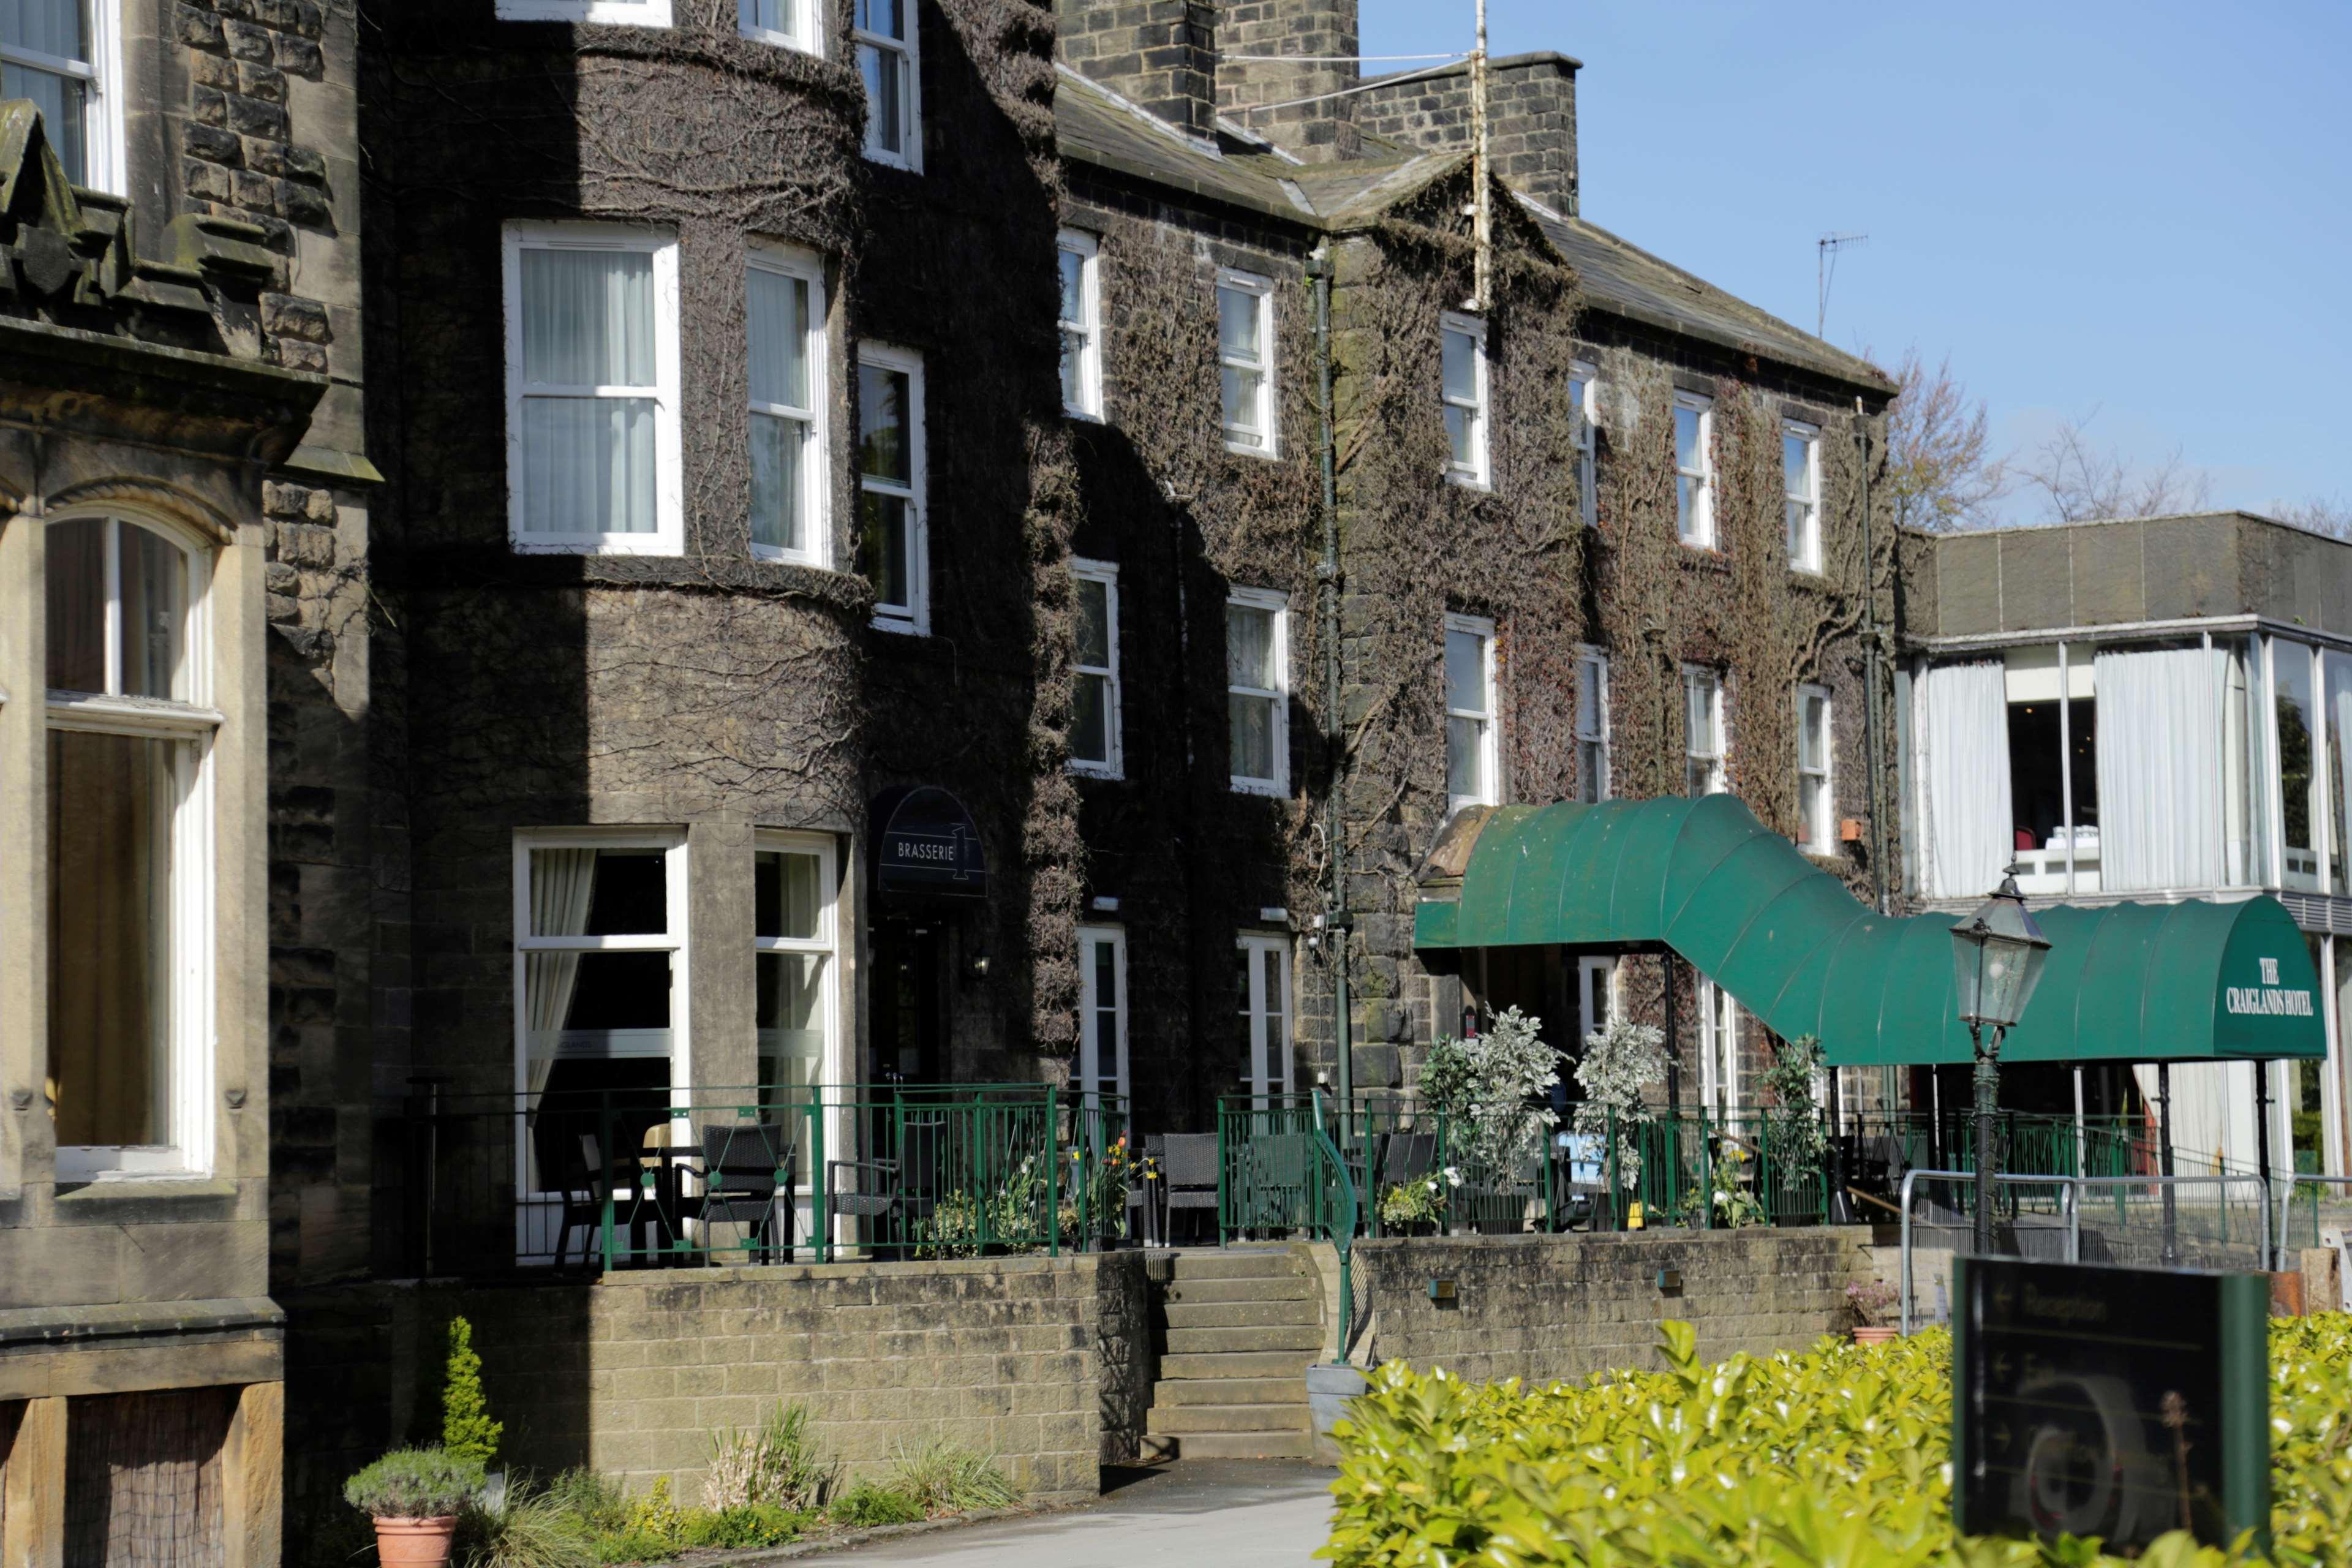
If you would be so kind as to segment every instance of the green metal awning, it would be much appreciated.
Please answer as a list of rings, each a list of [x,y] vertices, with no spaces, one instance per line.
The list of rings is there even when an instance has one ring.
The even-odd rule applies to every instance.
[[[1582,946],[1664,945],[1698,967],[1783,1038],[1817,1036],[1832,1065],[1933,1065],[1969,1061],[1969,1037],[1954,1014],[1951,915],[1881,917],[1758,820],[1735,795],[1493,809],[1476,831],[1454,899],[1424,898],[1415,914],[1416,950],[1561,943]],[[2325,1058],[2326,1049],[2318,982],[2303,933],[2273,898],[2235,901],[2035,907],[2053,948],[2024,1017],[2003,1043],[2004,1061],[2070,1063]]]

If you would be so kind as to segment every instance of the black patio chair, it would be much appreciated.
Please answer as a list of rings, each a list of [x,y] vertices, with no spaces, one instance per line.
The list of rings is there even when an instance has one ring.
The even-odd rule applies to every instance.
[[[797,1147],[786,1128],[762,1122],[705,1127],[701,1132],[705,1188],[698,1210],[704,1226],[704,1254],[708,1258],[714,1242],[709,1226],[723,1223],[747,1224],[751,1227],[747,1253],[756,1252],[759,1262],[772,1261],[779,1249],[789,1261],[796,1226],[794,1190],[797,1173]]]
[[[1218,1239],[1219,1175],[1219,1139],[1215,1133],[1167,1134],[1163,1144],[1161,1237],[1169,1245],[1175,1245],[1174,1216],[1179,1212],[1205,1215],[1208,1237],[1212,1244]]]
[[[604,1215],[604,1188],[610,1182],[595,1134],[583,1132],[577,1140],[577,1156],[567,1163],[562,1180],[561,1207],[553,1265],[558,1271],[565,1268],[571,1236],[575,1229],[584,1230],[580,1261],[589,1262],[593,1237]]]
[[[1436,1169],[1438,1141],[1436,1132],[1392,1132],[1385,1141],[1380,1170],[1380,1184],[1382,1190],[1429,1175]]]
[[[919,1238],[920,1228],[938,1209],[941,1157],[948,1130],[943,1122],[909,1121],[901,1126],[896,1157],[857,1161],[835,1160],[826,1162],[825,1187],[829,1212],[856,1220],[883,1222],[866,1228],[867,1245],[904,1249]],[[843,1191],[840,1173],[856,1172],[856,1190]]]

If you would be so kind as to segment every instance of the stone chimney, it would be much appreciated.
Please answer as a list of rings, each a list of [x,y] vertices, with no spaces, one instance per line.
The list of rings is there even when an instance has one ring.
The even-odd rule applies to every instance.
[[[1235,123],[1265,136],[1307,162],[1320,162],[1355,155],[1359,148],[1354,96],[1301,104],[1296,100],[1343,91],[1359,84],[1358,0],[1223,0],[1218,16],[1215,89],[1218,110]],[[1248,56],[1281,56],[1281,62],[1236,58]],[[1288,104],[1292,107],[1253,110],[1253,105]]]
[[[1495,171],[1503,180],[1556,211],[1573,216],[1579,210],[1574,79],[1581,62],[1554,52],[1540,52],[1497,58],[1489,63],[1488,142]],[[1467,151],[1474,145],[1470,66],[1465,61],[1432,75],[1402,74],[1354,96],[1356,122],[1362,133],[1430,150]]]
[[[1135,103],[1180,130],[1199,137],[1211,136],[1216,103],[1214,53],[1217,18],[1216,0],[1056,0],[1057,55],[1063,64]]]

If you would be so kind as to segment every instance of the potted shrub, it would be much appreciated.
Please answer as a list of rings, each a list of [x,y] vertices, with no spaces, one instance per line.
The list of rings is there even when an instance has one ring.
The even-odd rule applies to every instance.
[[[1459,1185],[1459,1173],[1450,1166],[1438,1173],[1390,1184],[1382,1191],[1377,1204],[1381,1232],[1392,1236],[1434,1236],[1446,1212],[1450,1185]]]
[[[400,1449],[384,1456],[350,1479],[343,1490],[348,1503],[373,1519],[380,1561],[387,1568],[442,1568],[448,1563],[458,1515],[484,1487],[485,1474],[480,1461],[436,1447]]]
[[[1900,1300],[1900,1291],[1894,1285],[1874,1279],[1852,1284],[1846,1288],[1846,1296],[1856,1319],[1852,1336],[1857,1344],[1873,1344],[1887,1342],[1899,1336],[1899,1325],[1886,1321],[1887,1312]]]

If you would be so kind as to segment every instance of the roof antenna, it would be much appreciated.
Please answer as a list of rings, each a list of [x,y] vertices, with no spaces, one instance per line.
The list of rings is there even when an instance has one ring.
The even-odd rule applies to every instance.
[[[1817,242],[1817,339],[1824,335],[1827,305],[1834,277],[1837,254],[1841,248],[1866,244],[1869,237],[1868,234],[1840,232],[1823,234]]]
[[[1491,216],[1489,200],[1489,149],[1487,21],[1487,0],[1475,0],[1475,49],[1472,58],[1475,157],[1474,233],[1475,248],[1472,311],[1484,315],[1490,306],[1492,259]]]

